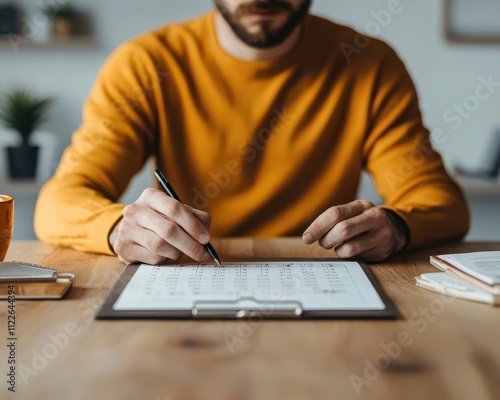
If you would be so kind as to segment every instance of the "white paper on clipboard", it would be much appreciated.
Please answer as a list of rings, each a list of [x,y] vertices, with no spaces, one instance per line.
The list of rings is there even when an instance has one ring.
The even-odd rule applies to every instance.
[[[222,267],[209,264],[190,264],[155,266],[142,264],[123,290],[112,308],[117,311],[164,310],[192,310],[201,305],[210,305],[210,309],[217,311],[240,309],[245,302],[257,302],[262,307],[271,307],[276,311],[292,308],[297,312],[299,306],[303,311],[314,310],[382,310],[386,307],[372,283],[368,278],[359,263],[352,261],[322,261],[312,261],[248,262],[228,264]]]

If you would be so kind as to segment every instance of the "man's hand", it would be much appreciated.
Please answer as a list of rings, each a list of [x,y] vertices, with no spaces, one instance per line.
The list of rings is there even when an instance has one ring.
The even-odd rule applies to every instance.
[[[348,204],[332,207],[319,216],[306,230],[303,235],[303,239],[306,244],[311,244],[317,241],[325,249],[333,249],[340,258],[350,258],[355,256],[366,261],[377,262],[385,259],[403,249],[407,240],[407,228],[405,222],[393,212],[377,207],[368,201],[358,200]]]
[[[109,237],[110,244],[118,256],[119,260],[124,263],[130,263],[141,262],[154,265],[160,264],[170,260],[177,260],[184,254],[199,262],[207,261],[210,257],[203,245],[210,241],[209,229],[212,220],[208,213],[186,206],[159,190],[149,188],[142,193],[138,200],[124,208],[123,217],[112,231]]]

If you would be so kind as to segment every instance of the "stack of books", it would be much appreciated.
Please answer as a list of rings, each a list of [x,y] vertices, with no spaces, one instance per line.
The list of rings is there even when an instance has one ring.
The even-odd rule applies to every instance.
[[[500,305],[500,251],[489,251],[485,252],[479,252],[456,254],[439,255],[430,257],[430,263],[443,272],[427,273],[423,274],[416,278],[416,282],[417,286],[443,294],[458,298],[487,303],[494,305]]]

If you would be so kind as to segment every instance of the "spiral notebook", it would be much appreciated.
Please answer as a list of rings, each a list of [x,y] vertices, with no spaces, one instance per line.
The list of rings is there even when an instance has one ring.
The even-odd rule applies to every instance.
[[[57,280],[57,271],[37,264],[21,262],[0,262],[0,282],[8,282],[34,280]]]
[[[4,300],[15,295],[16,299],[59,299],[63,297],[72,285],[74,275],[69,273],[60,273],[56,270],[36,264],[21,262],[11,261],[9,262],[0,262],[0,300]]]

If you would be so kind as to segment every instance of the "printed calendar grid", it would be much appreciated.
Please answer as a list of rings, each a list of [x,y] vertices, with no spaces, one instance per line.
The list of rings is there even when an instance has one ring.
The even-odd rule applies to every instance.
[[[277,303],[281,301],[294,301],[309,309],[329,309],[333,307],[340,309],[362,309],[368,306],[372,309],[384,309],[384,304],[357,262],[325,261],[297,262],[281,262],[259,263],[251,262],[228,265],[222,267],[210,264],[188,264],[159,266],[141,265],[113,306],[116,310],[151,309],[189,309],[198,302],[231,302],[236,303],[241,299],[254,299],[260,302]]]
[[[168,296],[175,297],[198,296],[214,296],[218,295],[240,297],[267,296],[272,295],[276,296],[288,294],[300,293],[314,296],[340,292],[348,290],[342,281],[342,273],[348,281],[352,280],[345,264],[322,263],[322,268],[310,263],[285,263],[277,265],[268,264],[243,264],[220,267],[216,265],[206,264],[195,265],[187,264],[166,267],[162,266],[153,267],[143,294],[158,299]]]

